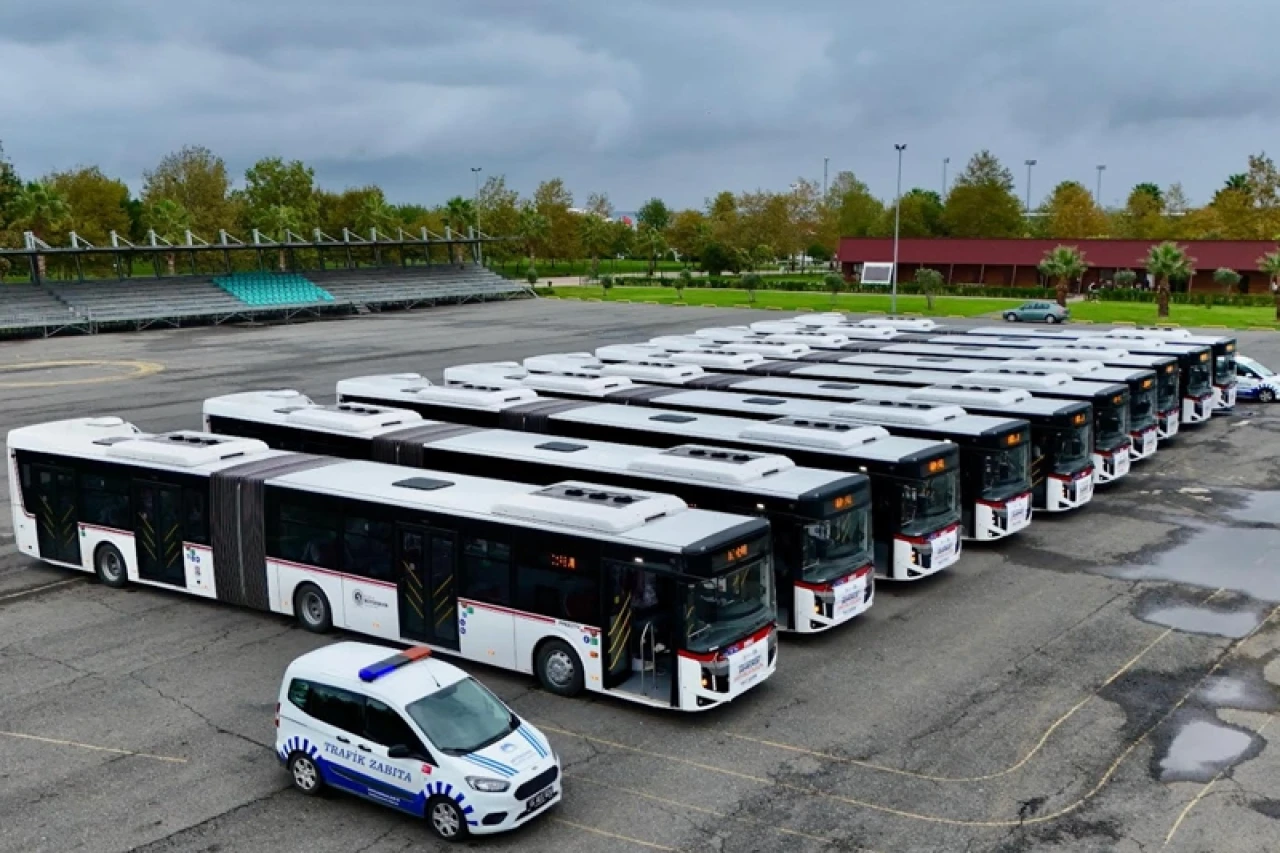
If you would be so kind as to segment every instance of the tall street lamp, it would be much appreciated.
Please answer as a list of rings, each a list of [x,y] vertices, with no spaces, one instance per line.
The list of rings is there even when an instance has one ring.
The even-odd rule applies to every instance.
[[[891,314],[896,314],[896,304],[898,269],[899,245],[901,187],[903,153],[908,145],[895,143],[894,147],[898,156],[894,230],[893,254],[891,274]]]
[[[947,178],[948,166],[950,161],[950,157],[944,157],[942,161],[942,196],[945,201],[947,191]]]
[[[1099,207],[1102,207],[1102,198],[1101,193],[1103,173],[1107,168],[1105,164],[1099,164],[1096,166],[1097,174],[1095,200]]]
[[[823,202],[825,203],[828,185],[828,173],[829,157],[823,157],[824,164],[823,171]]]
[[[483,263],[481,249],[480,236],[480,227],[478,199],[479,185],[479,178],[483,167],[471,167],[471,171],[474,179],[473,202],[473,216],[474,222],[476,243],[475,252],[478,263]]]
[[[1024,162],[1027,168],[1026,205],[1026,212],[1029,217],[1031,211],[1030,207],[1031,199],[1031,182],[1032,168],[1037,164],[1037,160],[1033,159],[1028,159]]]

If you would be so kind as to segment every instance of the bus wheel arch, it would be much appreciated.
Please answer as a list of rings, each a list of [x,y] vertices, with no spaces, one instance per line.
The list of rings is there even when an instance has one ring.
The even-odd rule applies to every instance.
[[[557,637],[551,636],[543,639],[535,647],[533,655],[533,670],[540,683],[547,691],[561,696],[572,697],[581,693],[585,687],[585,675],[582,660],[569,643]]]
[[[332,628],[333,618],[331,605],[325,593],[315,583],[303,582],[296,587],[293,595],[294,615],[305,629],[311,632],[321,634],[326,633]]]
[[[93,562],[95,573],[99,581],[106,586],[117,589],[122,588],[128,584],[127,564],[120,550],[113,544],[109,542],[102,542],[94,550]]]

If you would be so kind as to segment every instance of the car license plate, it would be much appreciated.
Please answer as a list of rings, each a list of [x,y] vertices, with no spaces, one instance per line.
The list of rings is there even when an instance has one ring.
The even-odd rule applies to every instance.
[[[556,793],[555,785],[551,785],[531,797],[525,811],[533,811],[540,808],[553,799]]]

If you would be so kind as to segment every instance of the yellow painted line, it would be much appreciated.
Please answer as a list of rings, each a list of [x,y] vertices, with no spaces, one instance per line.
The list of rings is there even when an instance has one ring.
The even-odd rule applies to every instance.
[[[785,309],[779,306],[764,306],[769,310],[776,310],[780,311]]]
[[[559,817],[551,817],[552,821],[578,830],[650,849],[665,851],[672,853],[677,853],[677,848],[646,841],[639,839],[578,823]]]
[[[3,595],[0,595],[0,601],[12,600],[37,594],[49,590],[73,584],[86,582],[87,577],[77,577],[47,584],[37,587]]]
[[[1167,847],[1175,836],[1183,822],[1198,803],[1203,799],[1230,768],[1225,768],[1199,790],[1196,795],[1182,810],[1168,832],[1162,846]],[[1273,711],[1254,732],[1260,737],[1263,732],[1276,717]]]
[[[124,369],[130,372],[103,376],[69,380],[9,381],[0,381],[0,388],[14,389],[99,384],[136,379],[155,374],[165,370],[164,365],[154,362],[130,360],[59,360],[61,361],[27,362],[0,364],[0,372],[9,371],[23,371],[72,367],[111,367]]]
[[[1048,727],[1029,751],[1019,760],[1005,769],[981,775],[957,777],[926,774],[855,759],[775,741],[761,739],[728,731],[719,731],[725,736],[759,745],[836,763],[846,764],[878,772],[937,783],[970,783],[987,781],[1011,774],[1025,766],[1045,745],[1053,734],[1074,715],[1098,696],[1102,691],[1127,672],[1173,633],[1174,629],[1168,627],[1099,685],[1096,689],[1063,714]],[[1220,588],[1199,602],[1206,605],[1226,590]]]
[[[702,303],[702,307],[716,308],[721,306],[711,303]]]
[[[1270,332],[1277,331],[1277,327],[1267,326],[1251,326],[1246,330],[1251,331],[1266,331]]]
[[[1251,639],[1280,612],[1278,604],[1248,635],[1233,642],[1210,668],[1160,717],[1146,729],[1121,752],[1101,775],[1093,787],[1075,801],[1053,812],[1027,818],[984,820],[954,818],[915,812],[825,791],[812,787],[768,778],[704,763],[677,755],[666,754],[560,728],[545,722],[535,722],[536,726],[546,731],[583,740],[597,745],[759,784],[775,789],[784,789],[840,804],[930,824],[973,828],[1002,829],[1048,823],[1077,811],[1104,789],[1127,758],[1184,705],[1206,680],[1219,670],[1247,641]]]
[[[1112,324],[1118,326],[1132,327],[1136,327],[1136,323],[1129,321],[1117,321]]]
[[[142,758],[169,763],[187,763],[188,759],[179,757],[159,755],[73,741],[45,737],[10,731],[0,730],[0,736],[58,746],[63,746],[124,756]]]
[[[847,837],[831,838],[779,826],[769,822],[740,817],[682,801],[675,800],[627,787],[621,786],[595,779],[566,774],[567,778],[576,779],[586,784],[614,790],[625,794],[659,803],[750,825],[764,827],[781,834],[811,840],[827,845],[843,845],[847,843]],[[869,848],[856,846],[842,848],[867,853],[876,853]]]
[[[1226,330],[1230,328],[1225,325],[1203,325],[1202,328],[1220,330]]]

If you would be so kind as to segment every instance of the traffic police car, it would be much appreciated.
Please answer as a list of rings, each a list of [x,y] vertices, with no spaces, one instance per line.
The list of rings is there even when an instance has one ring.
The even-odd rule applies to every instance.
[[[287,668],[276,709],[276,750],[299,791],[312,796],[327,788],[345,791],[425,818],[436,835],[450,841],[513,829],[548,809],[561,799],[560,764],[547,739],[475,680],[453,665],[430,658],[429,649],[418,647],[400,651],[363,643],[342,642],[302,655]]]

